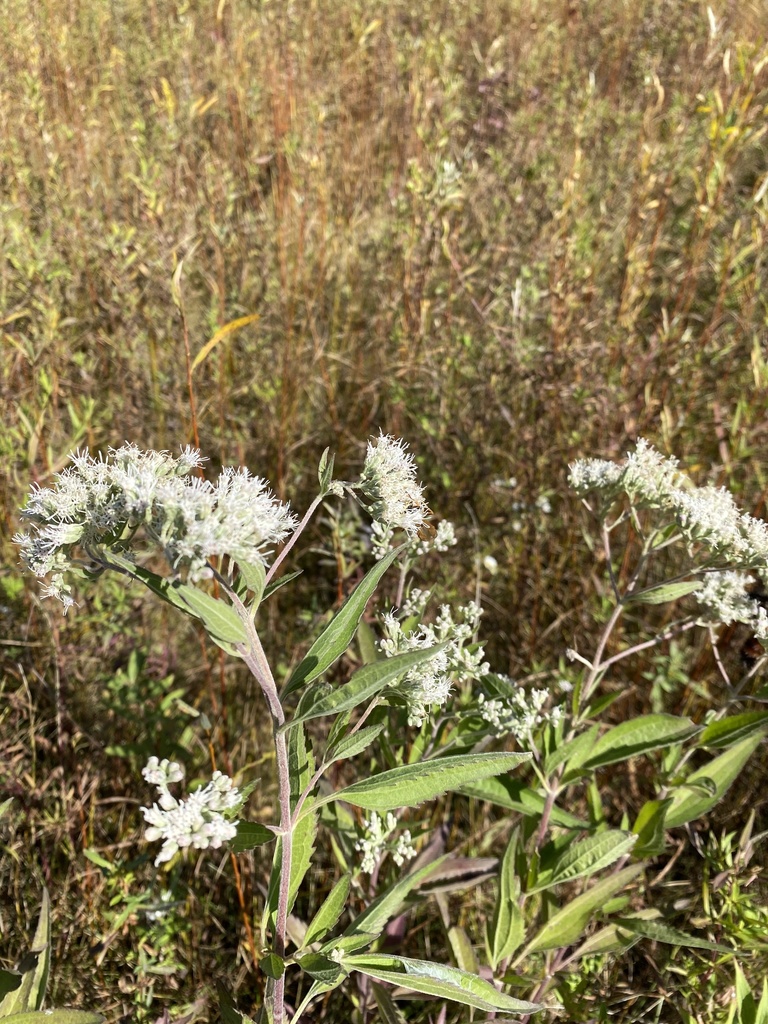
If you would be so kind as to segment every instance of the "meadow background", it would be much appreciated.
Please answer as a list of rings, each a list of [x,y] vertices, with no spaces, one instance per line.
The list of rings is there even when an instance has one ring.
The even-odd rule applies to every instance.
[[[139,771],[148,754],[187,748],[204,769],[208,742],[221,766],[264,776],[263,804],[271,805],[270,765],[258,763],[263,710],[245,697],[244,679],[191,629],[143,595],[111,581],[89,590],[66,619],[22,577],[10,536],[30,480],[46,485],[76,445],[174,448],[197,439],[211,466],[246,464],[301,510],[313,496],[317,459],[327,445],[336,451],[339,476],[355,476],[368,435],[382,429],[410,441],[437,517],[454,520],[461,542],[440,560],[443,592],[462,601],[481,593],[487,651],[494,669],[516,676],[555,672],[566,648],[586,643],[600,614],[605,569],[589,546],[589,523],[564,482],[569,461],[586,456],[618,457],[638,435],[679,458],[697,481],[727,485],[750,513],[765,515],[768,375],[766,237],[768,229],[768,8],[757,0],[424,0],[271,0],[39,0],[0,0],[0,544],[0,799],[15,798],[0,834],[0,953],[10,962],[24,949],[45,883],[53,894],[55,944],[51,1002],[100,1009],[112,1019],[207,1019],[206,984],[224,969],[245,1005],[256,987],[229,861],[208,858],[173,879],[172,913],[151,919],[166,886],[141,847],[138,805],[148,799]],[[704,828],[687,839],[659,887],[670,908],[742,939],[746,975],[759,983],[768,968],[763,854],[747,865],[722,850],[755,808],[757,833],[766,827],[765,756],[758,754]],[[573,1020],[724,1021],[733,971],[647,941],[620,960],[596,957],[574,981]],[[718,700],[719,677],[702,639],[622,668],[615,718],[653,709],[699,717]],[[351,515],[316,531],[306,563],[320,570],[326,592],[307,586],[302,607],[275,601],[268,640],[279,665],[312,630],[313,614],[355,582],[360,529]],[[640,763],[629,785],[600,776],[618,819],[645,798]],[[458,896],[457,912],[480,943],[491,892]],[[260,902],[267,864],[256,853],[242,863],[242,900]],[[479,846],[488,821],[456,811],[451,842]],[[226,324],[258,315],[221,339],[188,375],[189,363]]]

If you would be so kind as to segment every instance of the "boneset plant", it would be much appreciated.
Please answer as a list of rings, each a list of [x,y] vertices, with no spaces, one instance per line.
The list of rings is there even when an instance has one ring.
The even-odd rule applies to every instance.
[[[94,580],[107,571],[121,573],[201,623],[213,641],[248,667],[271,715],[279,794],[276,822],[246,822],[240,817],[249,789],[239,790],[228,776],[216,771],[208,784],[184,798],[172,794],[185,775],[179,763],[151,756],[142,775],[157,791],[156,803],[143,809],[148,842],[162,841],[156,864],[168,862],[188,848],[203,849],[232,844],[237,851],[274,841],[274,862],[260,927],[262,951],[260,965],[266,980],[261,1020],[282,1024],[288,1011],[296,1024],[315,997],[338,986],[353,972],[369,977],[377,1001],[390,1000],[382,981],[489,1011],[531,1012],[536,1006],[508,995],[478,975],[449,966],[377,951],[386,924],[403,909],[406,897],[441,868],[431,857],[377,892],[371,887],[371,903],[344,928],[337,925],[346,907],[353,871],[345,873],[289,952],[289,915],[311,864],[320,817],[345,832],[343,807],[358,807],[369,814],[354,844],[364,872],[376,877],[387,852],[398,867],[407,864],[416,853],[409,830],[394,838],[398,810],[415,807],[446,792],[505,773],[531,757],[528,753],[482,752],[435,743],[406,762],[396,726],[423,726],[432,710],[446,704],[454,683],[466,684],[488,670],[474,641],[479,609],[470,605],[454,616],[445,605],[432,626],[405,612],[424,608],[426,597],[412,592],[397,614],[385,617],[385,638],[344,685],[332,686],[322,678],[352,644],[366,606],[388,568],[401,561],[400,597],[408,568],[420,552],[452,543],[452,530],[443,525],[428,542],[417,536],[429,516],[413,459],[402,442],[384,435],[370,441],[362,474],[353,484],[333,480],[333,459],[324,454],[319,467],[319,493],[301,520],[271,494],[266,482],[242,469],[225,469],[215,484],[198,475],[203,459],[189,447],[177,457],[126,445],[99,459],[78,451],[50,489],[35,487],[22,514],[29,528],[16,537],[29,570],[47,578],[44,594],[59,598],[67,610],[74,605],[73,580]],[[260,606],[296,574],[278,574],[321,502],[353,496],[373,518],[378,559],[279,688],[259,635]],[[360,755],[378,739],[382,745],[372,771],[336,792],[323,782],[330,766]],[[307,978],[299,1006],[286,1007],[286,977],[293,969]],[[308,743],[305,724],[325,717],[331,724],[319,754]]]
[[[225,470],[215,485],[193,475],[202,460],[189,448],[176,457],[125,446],[100,460],[78,453],[50,490],[34,489],[23,513],[31,528],[17,537],[29,569],[48,578],[46,591],[73,605],[72,577],[92,579],[109,569],[124,574],[202,623],[214,642],[247,665],[271,714],[279,792],[276,822],[249,822],[241,818],[248,792],[220,773],[185,798],[176,790],[185,775],[177,762],[151,757],[142,774],[158,793],[154,806],[144,808],[147,841],[162,842],[155,863],[172,862],[188,847],[243,850],[274,841],[272,873],[260,923],[262,973],[267,977],[260,1020],[299,1022],[314,999],[343,984],[362,1011],[372,998],[385,1021],[403,1022],[388,984],[494,1013],[531,1015],[544,1001],[579,1018],[573,984],[595,959],[623,952],[644,939],[686,948],[690,955],[733,957],[732,947],[682,929],[651,902],[643,871],[667,852],[668,833],[698,819],[720,801],[768,731],[768,711],[731,709],[747,699],[763,658],[732,681],[717,646],[720,623],[744,622],[762,644],[768,636],[768,615],[751,590],[755,580],[768,582],[768,525],[740,511],[726,490],[694,486],[677,465],[642,440],[622,463],[586,459],[571,466],[569,482],[597,519],[607,574],[601,625],[591,652],[568,649],[557,671],[519,681],[491,671],[477,637],[481,609],[475,604],[431,611],[432,589],[416,583],[422,558],[456,543],[450,523],[419,535],[428,515],[412,458],[401,442],[382,435],[369,443],[364,469],[357,482],[333,481],[333,461],[325,453],[319,467],[319,494],[300,521],[246,470]],[[278,574],[320,503],[351,497],[373,517],[369,543],[375,562],[279,688],[259,640],[260,608],[294,573]],[[498,893],[484,944],[491,973],[529,998],[518,999],[482,976],[475,944],[461,925],[452,923],[441,892],[487,880],[497,872],[493,860],[444,857],[440,842],[412,817],[402,829],[400,812],[451,791],[503,808],[508,842],[498,870]],[[621,671],[630,658],[662,657],[667,645],[698,627],[708,636],[726,696],[701,722],[661,712],[610,722],[612,705],[623,695]],[[455,967],[390,953],[385,941],[425,885],[438,901]],[[290,914],[311,867],[318,825],[328,828],[341,876],[308,923]],[[603,771],[643,755],[657,793],[634,812],[612,821]],[[623,617],[641,629],[643,608],[669,604],[663,627],[621,647],[615,633]],[[394,606],[378,618],[378,632],[361,616],[385,574],[399,565]],[[362,664],[347,683],[331,684],[323,677],[351,647]],[[334,791],[326,776],[331,765],[356,760],[358,779]],[[708,931],[740,943],[739,922],[728,932],[723,914]],[[244,1019],[224,993],[222,1011],[227,1020]],[[760,839],[747,828],[741,842],[751,849]],[[512,742],[518,753],[490,750]]]

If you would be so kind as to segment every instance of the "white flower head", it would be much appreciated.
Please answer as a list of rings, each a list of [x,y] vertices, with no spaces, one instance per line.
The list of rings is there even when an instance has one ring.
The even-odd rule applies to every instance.
[[[736,621],[751,624],[757,621],[760,606],[750,596],[747,587],[755,582],[754,577],[734,571],[709,572],[704,578],[702,585],[693,593],[704,613],[702,617],[704,622],[730,624]]]
[[[484,649],[478,645],[468,646],[476,633],[482,611],[474,601],[459,609],[456,619],[448,604],[441,606],[434,624],[420,623],[416,629],[406,633],[397,617],[391,613],[384,614],[381,621],[384,635],[378,646],[388,658],[407,651],[424,650],[441,647],[426,661],[409,670],[393,688],[408,704],[408,725],[420,727],[428,715],[431,707],[445,705],[455,682],[463,682],[479,678],[488,672],[489,666],[484,660]],[[404,608],[401,613],[407,615],[408,608]]]
[[[397,827],[397,819],[392,812],[387,813],[386,818],[381,818],[376,811],[372,811],[369,817],[364,820],[364,833],[355,844],[355,849],[363,855],[361,862],[361,870],[370,875],[384,856],[391,849],[392,859],[399,868],[407,860],[412,859],[416,854],[410,831],[405,829],[393,846],[387,841]]]
[[[556,726],[563,718],[566,712],[562,706],[556,705],[548,709],[546,707],[549,697],[548,691],[543,689],[526,690],[507,677],[497,675],[495,677],[506,693],[489,698],[482,692],[478,698],[478,709],[481,717],[499,738],[511,734],[520,744],[530,745],[532,731],[540,725],[549,722]]]
[[[290,510],[270,493],[267,483],[244,469],[225,469],[215,485],[189,473],[204,461],[197,450],[186,446],[177,458],[164,451],[142,451],[135,445],[127,444],[95,459],[86,450],[73,453],[69,467],[56,476],[53,488],[33,487],[21,516],[30,526],[14,538],[20,546],[23,563],[38,577],[50,577],[43,594],[59,597],[66,606],[73,604],[66,575],[82,565],[75,556],[76,549],[83,549],[96,565],[109,563],[104,551],[119,542],[122,556],[131,556],[130,543],[139,530],[162,550],[173,570],[186,569],[192,582],[211,575],[208,558],[227,554],[235,560],[265,563],[270,548],[284,539],[297,523]]]
[[[232,779],[218,771],[214,772],[210,782],[190,795],[186,800],[178,800],[169,793],[168,785],[183,778],[183,769],[176,763],[151,757],[142,773],[144,778],[158,789],[158,801],[150,808],[142,807],[141,811],[149,825],[145,832],[146,841],[163,840],[163,845],[155,861],[156,866],[171,859],[177,851],[191,846],[197,849],[218,848],[236,836],[238,823],[223,815],[239,805],[241,799],[240,792],[233,784]]]
[[[414,535],[429,517],[429,509],[424,499],[422,486],[417,482],[414,456],[407,452],[407,444],[403,441],[383,434],[369,441],[363,471],[356,487],[362,495],[362,503],[377,523],[384,527],[401,528],[410,536]]]

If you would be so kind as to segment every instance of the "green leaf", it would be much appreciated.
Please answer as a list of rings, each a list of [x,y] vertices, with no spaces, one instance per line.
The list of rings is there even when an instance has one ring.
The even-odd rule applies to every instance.
[[[647,801],[640,810],[632,830],[637,836],[637,842],[633,850],[634,856],[638,858],[655,856],[661,854],[665,848],[665,819],[667,810],[671,802],[671,797],[664,800],[655,800]]]
[[[667,828],[674,828],[700,817],[711,809],[725,794],[752,754],[763,741],[763,732],[749,736],[714,759],[687,778],[685,785],[672,791],[672,801],[667,811],[665,824]],[[698,787],[691,791],[684,787],[708,780],[714,788],[714,792],[707,792]]]
[[[597,738],[600,728],[600,724],[595,724],[572,739],[555,748],[545,760],[544,768],[546,775],[550,776],[560,764],[573,760],[577,764],[581,763],[591,750]]]
[[[494,804],[516,812],[528,817],[539,818],[544,810],[545,797],[526,786],[522,781],[507,776],[489,779],[461,787],[460,792],[468,796]],[[581,820],[556,806],[552,810],[550,819],[553,824],[570,829],[589,829],[589,822]]]
[[[663,714],[651,714],[633,719],[613,727],[600,737],[583,763],[584,768],[595,768],[620,762],[634,756],[682,741],[697,732],[698,728],[689,719]]]
[[[273,980],[277,980],[282,977],[285,972],[285,962],[280,956],[273,952],[271,952],[261,958],[259,962],[259,968],[264,975]]]
[[[398,767],[361,781],[322,798],[322,803],[340,799],[368,810],[387,811],[399,807],[415,807],[448,791],[455,790],[474,782],[506,772],[531,759],[531,754],[507,753],[483,753],[441,758],[417,764]]]
[[[306,812],[298,821],[293,830],[291,866],[288,896],[288,912],[290,913],[302,882],[310,867],[318,825],[318,814],[310,796],[305,805]],[[282,869],[282,841],[279,837],[274,853],[269,885],[262,923],[262,932],[273,927],[276,918]]]
[[[262,603],[285,585],[300,576],[304,571],[300,569],[283,575],[276,580],[272,580],[264,589],[262,597]]]
[[[236,613],[229,605],[206,594],[191,585],[169,580],[138,565],[110,550],[107,560],[133,578],[141,582],[162,599],[178,608],[185,613],[201,621],[210,633],[213,640],[222,646],[226,644],[243,643],[247,640],[243,625]]]
[[[667,584],[652,588],[626,598],[625,603],[639,603],[656,605],[677,600],[701,588],[701,580],[693,580],[691,581],[684,581]]]
[[[376,983],[372,981],[371,990],[377,1005],[380,1014],[381,1024],[408,1024],[405,1018],[397,1007],[389,991]]]
[[[632,917],[615,919],[615,923],[618,927],[638,936],[674,946],[698,948],[732,955],[737,952],[734,948],[703,940],[675,928],[658,919],[644,919]]]
[[[602,910],[607,900],[640,874],[644,865],[631,865],[603,879],[552,915],[525,949],[524,955],[537,951],[564,947],[576,942],[598,911]]]
[[[315,771],[315,760],[310,741],[306,735],[303,725],[299,724],[296,728],[291,730],[287,738],[287,744],[291,797],[291,804],[294,808],[301,793],[305,791],[310,782]],[[299,705],[301,710],[303,699],[311,694],[307,690]]]
[[[363,664],[370,664],[378,660],[382,657],[378,650],[376,640],[376,636],[370,625],[366,621],[361,620],[358,626],[357,633],[357,640],[361,658]]]
[[[237,564],[241,580],[254,596],[255,605],[258,606],[264,593],[266,573],[264,565],[260,562],[250,563],[238,560]]]
[[[50,969],[50,901],[47,889],[43,888],[42,904],[30,951],[22,960],[17,971],[21,978],[20,984],[7,991],[0,1004],[0,1017],[4,1018],[38,1011],[43,1003]]]
[[[631,850],[636,843],[637,837],[633,833],[616,830],[607,830],[573,843],[564,850],[552,867],[540,871],[535,887],[530,889],[531,894],[581,877],[590,876],[609,866]]]
[[[247,643],[247,637],[244,626],[234,609],[221,599],[217,599],[190,585],[173,582],[169,589],[179,597],[188,607],[193,615],[200,619],[211,636],[227,643]]]
[[[326,495],[333,479],[333,473],[335,456],[330,454],[330,448],[326,448],[321,457],[318,468],[318,478],[321,494]]]
[[[494,972],[499,961],[511,956],[524,939],[525,924],[523,915],[518,903],[521,887],[516,872],[516,857],[520,830],[514,829],[511,835],[501,863],[499,875],[499,890],[490,929],[490,964]]]
[[[333,715],[350,710],[373,697],[388,685],[413,668],[428,661],[445,648],[448,644],[440,644],[431,648],[404,653],[369,664],[358,670],[346,684],[333,690],[315,702],[302,714],[297,714],[279,730],[284,732],[297,724],[328,715]]]
[[[342,980],[346,973],[337,962],[320,953],[309,953],[297,960],[300,968],[316,981],[329,985],[333,985]]]
[[[10,1024],[102,1024],[105,1018],[100,1014],[88,1011],[69,1009],[58,1009],[60,1010],[32,1011],[22,1012],[3,1018]]]
[[[468,935],[464,929],[458,926],[453,926],[448,931],[448,939],[457,965],[461,970],[471,974],[479,974],[480,970],[478,960]]]
[[[368,747],[383,730],[387,723],[382,721],[378,724],[363,728],[356,733],[342,738],[333,749],[326,754],[326,763],[333,761],[351,759]]]
[[[394,984],[425,994],[439,997],[487,1011],[507,1010],[519,1013],[533,1012],[540,1008],[538,1004],[518,1000],[499,991],[488,981],[450,966],[393,955],[377,954],[356,954],[344,958],[343,965],[347,969],[360,972],[369,977]]]
[[[699,739],[699,745],[716,748],[730,746],[756,732],[763,731],[768,725],[768,712],[753,711],[744,713],[714,721],[705,727]]]
[[[234,853],[239,853],[276,840],[276,834],[271,830],[262,824],[241,820],[237,826],[237,833],[230,846]]]
[[[366,606],[385,572],[401,552],[402,548],[398,548],[391,551],[372,568],[349,596],[339,611],[314,642],[307,653],[293,673],[284,690],[283,697],[315,679],[327,670],[349,647]]]
[[[102,856],[95,850],[86,847],[83,851],[84,856],[91,862],[97,866],[102,868],[109,874],[113,874],[116,870],[115,865]]]
[[[305,948],[316,941],[324,938],[336,925],[345,907],[350,888],[351,874],[345,874],[338,880],[313,918],[308,927],[302,944]]]

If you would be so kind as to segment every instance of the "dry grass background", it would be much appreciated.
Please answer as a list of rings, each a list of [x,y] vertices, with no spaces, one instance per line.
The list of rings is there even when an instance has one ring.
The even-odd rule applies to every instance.
[[[9,958],[20,951],[44,880],[58,909],[56,998],[147,1021],[202,995],[213,964],[237,962],[232,981],[248,993],[247,950],[225,880],[208,861],[176,884],[189,887],[171,939],[151,930],[129,901],[151,876],[138,854],[140,719],[150,705],[152,738],[167,745],[183,711],[159,705],[172,674],[186,701],[209,715],[217,757],[240,768],[258,763],[259,710],[242,698],[242,680],[150,602],[115,585],[83,596],[79,612],[64,620],[22,583],[9,535],[29,480],[46,483],[77,444],[174,448],[193,439],[184,338],[193,357],[219,329],[241,316],[259,316],[215,346],[192,375],[200,444],[214,464],[245,463],[301,508],[311,494],[317,457],[328,444],[351,476],[368,434],[382,428],[411,441],[436,511],[458,523],[463,543],[439,568],[449,591],[464,599],[478,584],[474,555],[495,557],[500,572],[480,579],[493,667],[514,674],[556,664],[565,647],[588,636],[603,570],[585,544],[580,510],[563,483],[568,462],[579,455],[617,455],[639,434],[678,456],[696,477],[729,485],[749,511],[764,514],[767,374],[765,237],[768,224],[768,8],[750,0],[502,0],[190,2],[183,0],[0,0],[0,465],[3,602],[0,795],[17,801],[0,860],[0,933]],[[602,977],[630,1019],[651,986],[676,998],[674,975],[661,975],[648,952]],[[701,655],[687,684],[667,687],[669,709],[700,713],[718,695],[711,666]],[[271,625],[272,654],[283,661],[310,622],[285,603]],[[310,610],[324,608],[345,583],[328,551],[325,594],[305,593]],[[750,781],[714,825],[733,829],[745,820]],[[649,706],[641,667],[623,682],[633,712]],[[257,894],[263,864],[247,866],[244,895]],[[82,856],[85,847],[122,866],[113,875]],[[137,745],[121,757],[106,751],[118,742]],[[147,655],[129,679],[131,651]],[[162,972],[169,946],[179,969]]]

